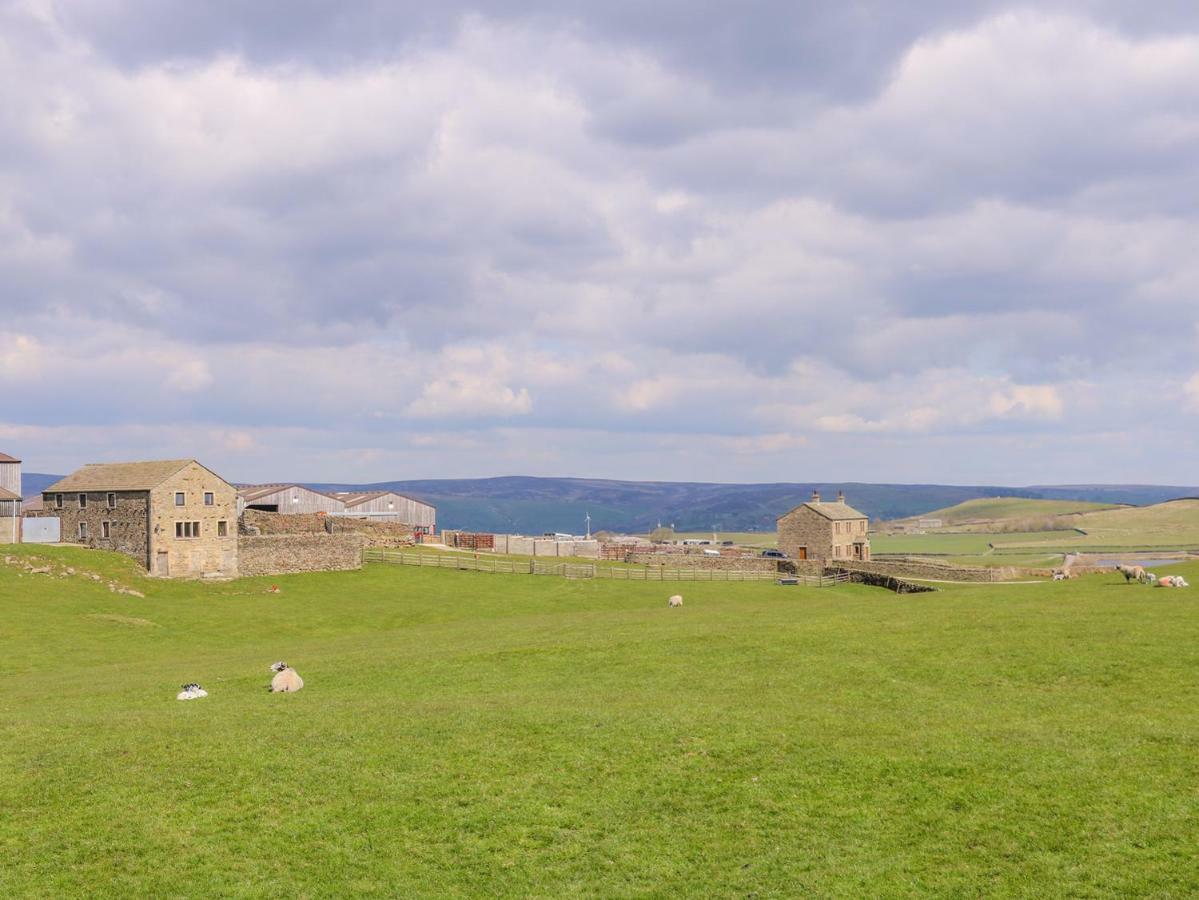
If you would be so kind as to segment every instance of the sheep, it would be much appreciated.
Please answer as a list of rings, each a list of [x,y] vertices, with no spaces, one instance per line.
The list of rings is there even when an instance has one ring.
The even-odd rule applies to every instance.
[[[683,599],[681,595],[672,595],[668,601],[668,606],[671,608],[682,607],[683,603]]]
[[[1068,573],[1061,571],[1057,571],[1053,573],[1052,580],[1055,581],[1061,581],[1066,580],[1070,577]]]
[[[207,691],[202,688],[198,683],[193,682],[182,685],[176,699],[182,701],[202,698],[208,696]]]
[[[1157,580],[1157,586],[1162,587],[1175,587],[1173,588],[1189,587],[1189,585],[1182,576],[1164,576]]]
[[[1141,583],[1145,583],[1145,570],[1140,565],[1127,565],[1121,564],[1116,566],[1116,571],[1124,575],[1127,584],[1134,579]]]
[[[270,670],[276,673],[270,684],[270,692],[294,692],[303,688],[304,682],[297,672],[284,662],[280,661],[269,666]]]

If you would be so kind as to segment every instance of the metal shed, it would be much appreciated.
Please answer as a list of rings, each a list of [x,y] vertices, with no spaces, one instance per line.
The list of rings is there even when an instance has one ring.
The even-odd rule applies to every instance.
[[[344,511],[341,515],[402,523],[411,526],[418,533],[430,534],[436,532],[436,508],[430,504],[390,491],[378,491],[361,493],[341,493],[336,496],[344,502]]]
[[[272,484],[239,487],[239,514],[246,509],[250,509],[285,514],[298,514],[323,512],[329,514],[342,513],[346,506],[339,497],[295,484]]]

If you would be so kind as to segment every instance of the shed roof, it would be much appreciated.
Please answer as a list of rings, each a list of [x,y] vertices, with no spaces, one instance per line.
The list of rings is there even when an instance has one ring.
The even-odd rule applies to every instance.
[[[319,491],[296,483],[281,483],[279,484],[253,485],[243,485],[238,488],[238,492],[242,499],[249,503],[262,498],[292,490],[300,490],[341,501],[342,497],[323,491]]]
[[[432,505],[414,498],[392,491],[373,491],[369,492],[340,492],[334,496],[343,501],[347,507],[357,506],[386,496],[390,496],[408,500],[423,505],[432,507]]]
[[[196,460],[191,459],[88,464],[47,488],[44,493],[79,491],[138,490],[152,490]]]
[[[830,520],[834,521],[864,519],[868,518],[865,514],[855,509],[842,501],[825,502],[821,501],[808,501],[793,509],[788,515],[800,509],[807,508]]]
[[[0,452],[0,463],[20,463],[21,459],[17,459],[7,454]]]
[[[15,500],[19,501],[22,499],[19,495],[0,487],[0,501],[10,501]]]

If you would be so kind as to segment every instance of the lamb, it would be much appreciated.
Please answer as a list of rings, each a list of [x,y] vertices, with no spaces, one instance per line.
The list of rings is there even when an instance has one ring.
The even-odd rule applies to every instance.
[[[671,608],[682,607],[683,603],[683,599],[681,595],[672,595],[668,601],[668,606]]]
[[[182,701],[198,699],[208,696],[207,691],[202,688],[198,683],[193,682],[182,685],[179,693],[176,699]]]
[[[303,688],[304,682],[297,672],[284,662],[280,661],[270,666],[270,670],[276,673],[270,685],[270,692],[294,692]]]

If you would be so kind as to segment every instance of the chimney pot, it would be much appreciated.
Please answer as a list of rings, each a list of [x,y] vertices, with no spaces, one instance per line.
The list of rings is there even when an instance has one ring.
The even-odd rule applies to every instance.
[[[811,502],[816,503],[821,503],[821,498],[819,492],[813,489]]]
[[[843,491],[839,490],[837,494],[837,501],[843,503],[844,501],[844,495]]]

